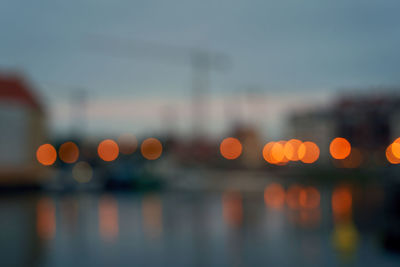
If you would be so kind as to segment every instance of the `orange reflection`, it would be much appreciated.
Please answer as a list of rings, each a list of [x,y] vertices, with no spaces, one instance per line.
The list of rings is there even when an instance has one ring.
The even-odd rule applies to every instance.
[[[123,154],[128,155],[133,153],[136,151],[138,144],[136,137],[134,135],[130,134],[127,133],[120,136],[117,141],[119,146],[120,152]]]
[[[297,185],[293,185],[288,188],[286,197],[286,201],[289,207],[290,208],[295,210],[300,208],[300,201],[299,203],[300,197],[300,193],[301,193],[303,189],[301,186]]]
[[[352,195],[350,190],[346,187],[338,187],[333,191],[332,196],[332,209],[334,217],[336,221],[338,220],[349,219],[352,209]]]
[[[162,204],[160,198],[156,195],[151,195],[143,197],[142,207],[143,221],[143,225],[146,232],[151,238],[157,238],[161,235],[163,230],[162,219]]]
[[[388,146],[386,150],[386,157],[388,161],[392,164],[399,164],[400,162],[400,158],[397,158],[397,157],[393,155],[393,150],[392,148],[393,144],[392,144]]]
[[[286,143],[284,147],[284,153],[286,158],[291,161],[297,161],[299,160],[298,151],[299,148],[302,143],[300,140],[296,139],[292,139],[287,142]]]
[[[333,158],[338,159],[343,159],[349,156],[349,155],[351,151],[351,146],[349,142],[344,138],[339,137],[334,139],[333,139],[330,145],[330,153]]]
[[[144,158],[148,159],[149,160],[155,160],[159,158],[161,156],[162,152],[162,145],[160,141],[158,139],[154,138],[149,138],[145,140],[144,140],[141,146],[141,152]]]
[[[306,187],[300,191],[299,198],[299,203],[302,208],[309,209],[315,209],[319,207],[320,205],[320,194],[318,190],[314,187]]]
[[[276,183],[272,183],[265,188],[264,193],[264,197],[265,203],[266,205],[275,209],[281,209],[283,206],[285,202],[285,192],[283,188],[280,184]]]
[[[313,163],[318,160],[320,153],[319,147],[313,142],[308,141],[301,144],[298,150],[298,156],[301,161],[308,164]]]
[[[54,164],[57,158],[57,153],[55,148],[50,144],[43,144],[37,149],[36,154],[37,161],[43,165],[48,166]]]
[[[223,157],[229,160],[232,160],[237,158],[241,155],[242,151],[242,146],[241,142],[237,139],[232,137],[228,137],[223,140],[220,145],[220,152]]]
[[[237,227],[241,225],[242,223],[243,214],[242,197],[240,193],[238,192],[225,192],[222,197],[222,199],[223,217],[226,223],[233,227]]]
[[[310,209],[312,210],[304,209],[306,210],[301,210],[298,215],[298,222],[301,226],[306,227],[315,227],[319,225],[321,218],[321,213],[320,209]]]
[[[103,140],[98,146],[98,154],[101,159],[105,161],[112,161],[116,159],[118,157],[119,153],[119,149],[118,144],[114,141],[110,139],[106,139],[108,140]]]
[[[66,142],[61,145],[59,149],[59,159],[66,163],[73,163],[77,161],[79,157],[79,149],[77,145],[75,143],[71,142]]]
[[[99,201],[99,230],[101,238],[106,241],[114,241],[117,237],[119,232],[118,217],[118,203],[113,197],[109,196],[102,196]]]
[[[55,206],[54,202],[49,198],[46,197],[39,200],[37,204],[36,210],[37,216],[36,227],[38,236],[42,239],[50,239],[54,238],[56,229]]]

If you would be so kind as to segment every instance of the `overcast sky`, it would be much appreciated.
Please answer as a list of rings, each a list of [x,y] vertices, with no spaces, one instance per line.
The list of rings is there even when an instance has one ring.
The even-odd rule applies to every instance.
[[[0,0],[0,66],[3,71],[19,70],[32,80],[46,102],[50,115],[52,131],[63,132],[70,127],[69,97],[71,89],[84,88],[88,95],[88,133],[93,134],[104,133],[160,131],[163,126],[163,111],[172,107],[179,116],[176,122],[177,129],[184,131],[189,119],[188,113],[191,82],[190,65],[184,60],[176,60],[138,57],[120,58],[112,56],[113,52],[94,50],[93,36],[102,36],[109,40],[132,40],[186,47],[192,47],[225,53],[232,59],[232,68],[225,72],[211,71],[210,100],[210,131],[216,133],[222,132],[231,118],[226,116],[227,110],[236,110],[230,116],[246,116],[236,109],[244,91],[251,89],[259,95],[259,103],[249,113],[262,113],[264,134],[272,133],[283,115],[297,105],[304,106],[318,101],[323,102],[343,88],[368,88],[372,86],[397,86],[400,82],[400,55],[398,51],[400,46],[400,1],[337,0],[333,1],[313,0],[247,1],[225,0],[204,0],[200,1],[178,0],[147,0],[143,1],[121,0],[48,0],[44,1]]]

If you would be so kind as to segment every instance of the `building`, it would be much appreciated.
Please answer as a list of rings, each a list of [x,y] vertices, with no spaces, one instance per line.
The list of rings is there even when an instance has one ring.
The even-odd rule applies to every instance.
[[[297,112],[290,117],[289,123],[290,135],[289,137],[299,139],[302,141],[313,141],[319,146],[320,150],[320,162],[327,162],[329,159],[329,145],[332,140],[337,132],[337,124],[332,110],[328,109],[322,109],[320,110],[314,110],[303,112]]]
[[[368,156],[380,155],[384,157],[384,151],[388,145],[400,136],[400,94],[387,92],[383,92],[358,94],[345,94],[337,98],[327,107],[300,112],[293,113],[289,121],[290,134],[294,137],[304,140],[310,140],[316,142],[321,150],[321,161],[326,162],[330,160],[329,151],[329,145],[333,138],[338,137],[344,137],[351,143],[352,147],[356,148],[363,152],[366,161]]]
[[[0,127],[1,131],[0,136],[0,185],[19,185],[36,184],[42,178],[41,171],[42,169],[36,161],[35,152],[39,145],[44,142],[45,134],[45,120],[43,108],[34,94],[31,86],[20,75],[8,75],[0,74]]]

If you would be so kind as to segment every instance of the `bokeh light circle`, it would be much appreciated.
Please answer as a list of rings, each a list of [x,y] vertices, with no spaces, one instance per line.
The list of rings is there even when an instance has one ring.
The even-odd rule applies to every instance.
[[[393,154],[393,150],[392,148],[393,144],[392,144],[388,146],[385,152],[387,160],[392,164],[399,164],[400,162],[400,158],[398,158],[394,155]]]
[[[108,162],[111,161],[115,160],[118,157],[119,153],[119,149],[118,144],[114,141],[110,139],[106,139],[101,142],[100,143],[98,146],[98,154],[101,159]]]
[[[154,138],[149,138],[145,140],[144,140],[141,145],[141,152],[144,158],[145,158],[149,160],[154,160],[158,159],[161,155],[163,150],[161,142],[158,139]]]
[[[77,145],[75,143],[71,142],[68,142],[64,143],[60,146],[58,154],[61,161],[62,161],[65,163],[73,163],[77,161],[79,157],[79,149]]]
[[[284,147],[281,142],[275,142],[271,149],[270,154],[274,161],[278,163],[282,162],[284,160],[285,156],[284,151]]]
[[[285,146],[287,142],[288,141],[282,140],[277,143],[280,143],[282,146],[283,157],[282,160],[279,161],[278,165],[282,166],[287,164],[289,161],[289,160],[286,156],[284,150]]]
[[[86,162],[83,161],[76,163],[73,168],[72,171],[73,178],[78,182],[81,183],[85,183],[89,182],[92,178],[93,174],[93,170],[92,167]]]
[[[394,156],[399,159],[400,159],[400,138],[397,138],[392,144],[391,148],[393,156]]]
[[[300,160],[304,163],[310,164],[313,163],[318,160],[320,154],[320,150],[318,146],[313,142],[307,141],[308,142],[303,142],[300,146],[298,150],[298,156]]]
[[[40,146],[39,147],[36,152],[36,157],[38,162],[43,165],[48,166],[54,164],[57,158],[57,153],[55,147],[50,144],[44,144]]]
[[[329,148],[331,156],[335,159],[344,159],[350,155],[351,150],[351,146],[350,143],[344,138],[338,137],[334,139],[333,139],[331,143],[330,144],[330,148]]]
[[[286,158],[291,161],[298,161],[299,159],[298,154],[298,150],[300,146],[302,143],[300,140],[296,139],[292,139],[288,141],[287,141],[284,147],[284,153]]]
[[[223,140],[220,145],[220,152],[223,157],[229,160],[232,160],[237,158],[241,155],[242,151],[242,146],[241,142],[237,139],[232,137],[228,137]]]
[[[273,146],[274,146],[275,142],[270,142],[266,144],[263,149],[262,154],[263,152],[263,157],[265,161],[272,164],[276,164],[277,162],[271,157],[271,153],[270,153]]]

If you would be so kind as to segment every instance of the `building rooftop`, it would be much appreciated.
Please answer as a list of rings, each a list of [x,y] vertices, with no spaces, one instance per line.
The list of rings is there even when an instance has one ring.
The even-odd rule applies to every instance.
[[[35,94],[34,96],[32,87],[28,85],[26,81],[22,76],[16,75],[8,75],[0,74],[0,100],[8,100],[20,102],[33,108],[42,111],[42,107]]]

